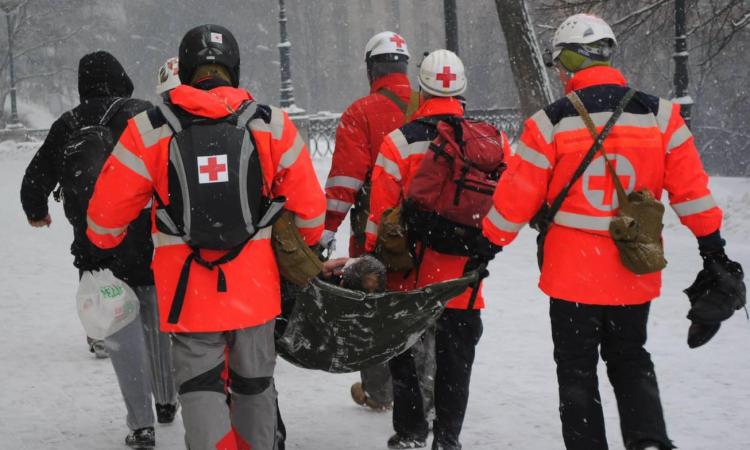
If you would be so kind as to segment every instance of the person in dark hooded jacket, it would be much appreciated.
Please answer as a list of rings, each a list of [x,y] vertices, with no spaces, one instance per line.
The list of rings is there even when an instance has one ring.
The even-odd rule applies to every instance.
[[[144,209],[136,220],[130,224],[125,242],[115,250],[107,251],[99,250],[86,237],[86,210],[78,207],[80,201],[64,201],[65,213],[73,228],[73,242],[70,250],[74,258],[73,264],[80,272],[107,269],[134,289],[140,301],[140,313],[137,319],[121,330],[106,338],[104,344],[110,354],[127,409],[127,425],[132,431],[125,440],[128,445],[140,448],[149,448],[154,445],[154,413],[151,405],[152,393],[156,403],[157,416],[160,423],[171,422],[176,412],[177,402],[171,367],[171,349],[168,334],[159,333],[153,274],[150,268],[153,249],[150,230],[150,208]],[[29,223],[33,227],[50,226],[52,221],[48,208],[48,198],[58,184],[62,184],[66,175],[62,170],[64,148],[80,128],[98,124],[111,107],[116,112],[107,124],[115,143],[125,128],[128,119],[152,106],[149,102],[130,98],[134,88],[132,82],[117,59],[106,51],[99,51],[82,56],[79,64],[78,81],[80,104],[64,114],[53,123],[47,137],[27,167],[21,188],[21,202]],[[118,99],[122,99],[118,106],[112,107]]]

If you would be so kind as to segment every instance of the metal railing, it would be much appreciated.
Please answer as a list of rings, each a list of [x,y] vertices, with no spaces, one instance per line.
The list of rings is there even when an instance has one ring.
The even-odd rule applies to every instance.
[[[317,113],[293,117],[299,128],[306,131],[308,138],[308,147],[312,158],[327,158],[333,154],[335,143],[335,134],[341,114],[323,111]],[[487,110],[472,110],[467,112],[467,117],[483,120],[493,124],[501,130],[505,131],[512,143],[517,137],[521,123],[521,119],[519,111],[513,108],[500,108]],[[0,141],[7,139],[33,141],[42,140],[47,136],[48,129],[13,129],[8,131],[0,130]]]
[[[323,158],[330,157],[333,153],[335,142],[335,134],[340,114],[323,112],[311,115],[298,117],[300,127],[306,127],[308,135],[308,147],[312,158]],[[467,117],[487,121],[506,133],[513,143],[518,136],[522,118],[518,109],[512,108],[500,108],[487,110],[471,110],[466,113]]]
[[[721,127],[699,126],[693,130],[696,135],[696,141],[706,170],[713,174],[731,176],[750,176],[750,134],[729,130]],[[308,137],[308,146],[311,156],[318,159],[329,158],[333,153],[335,142],[335,133],[341,114],[325,111],[293,118],[301,130],[304,129]],[[468,117],[487,121],[506,133],[512,143],[518,138],[523,118],[516,108],[498,108],[486,110],[471,110],[466,113]],[[48,129],[33,129],[13,128],[11,129],[0,129],[0,141],[8,140],[23,141],[43,141],[48,133]]]

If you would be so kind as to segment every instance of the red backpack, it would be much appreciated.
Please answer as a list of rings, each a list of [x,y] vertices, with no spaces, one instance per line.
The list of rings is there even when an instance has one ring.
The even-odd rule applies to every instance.
[[[504,162],[505,154],[510,152],[509,142],[505,133],[497,130],[493,125],[481,121],[456,117],[442,119],[436,123],[438,135],[431,143],[412,180],[406,195],[407,202],[418,211],[436,213],[439,217],[455,223],[477,229],[481,229],[481,222],[492,206],[492,197],[500,177],[506,166]],[[428,122],[434,126],[436,122]]]

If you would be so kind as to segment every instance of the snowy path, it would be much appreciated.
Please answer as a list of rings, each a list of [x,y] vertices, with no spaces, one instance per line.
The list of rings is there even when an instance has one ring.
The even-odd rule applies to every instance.
[[[59,205],[52,204],[53,227],[38,231],[27,226],[17,198],[21,177],[32,151],[17,151],[6,144],[0,145],[0,197],[3,201],[0,227],[3,231],[0,294],[0,326],[4,335],[0,347],[0,450],[79,449],[124,449],[124,409],[109,360],[95,360],[87,351],[84,334],[76,316],[74,298],[77,278],[68,250],[71,232]],[[478,348],[470,401],[462,438],[466,450],[520,449],[525,450],[557,450],[563,448],[557,411],[556,384],[545,298],[536,287],[533,233],[527,231],[494,262],[486,290],[488,307],[484,314],[485,332]],[[685,343],[688,302],[680,290],[690,284],[700,265],[695,241],[684,228],[674,226],[674,216],[670,213],[666,242],[670,264],[665,274],[664,296],[654,304],[650,326],[650,348],[657,368],[670,435],[681,450],[750,450],[750,433],[746,428],[750,418],[750,326],[741,313],[731,319],[707,347],[690,351]],[[389,414],[375,414],[353,404],[348,388],[358,375],[335,375],[298,369],[280,360],[276,374],[281,406],[289,433],[288,448],[310,450],[383,449],[391,431]],[[730,256],[750,269],[750,179],[719,179],[714,183],[717,200],[729,209],[726,226]],[[622,450],[615,405],[605,372],[599,371],[611,449]],[[157,428],[158,449],[183,449],[181,424]]]

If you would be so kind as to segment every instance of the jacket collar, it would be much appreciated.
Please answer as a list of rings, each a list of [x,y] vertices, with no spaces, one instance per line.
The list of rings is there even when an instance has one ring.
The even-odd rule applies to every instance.
[[[181,85],[169,92],[170,101],[175,105],[193,115],[214,119],[225,117],[237,110],[242,103],[249,100],[253,100],[252,94],[242,89],[226,86],[217,87],[209,90],[203,90],[187,85]]]
[[[566,94],[572,91],[585,89],[589,87],[600,85],[613,85],[627,86],[628,82],[619,70],[608,66],[594,66],[582,70],[574,74],[565,87]]]
[[[416,119],[424,117],[440,115],[449,115],[461,117],[464,115],[463,107],[459,101],[452,97],[433,97],[423,102],[411,118]]]
[[[410,87],[410,84],[408,78],[405,74],[397,73],[392,73],[383,76],[373,81],[370,90],[370,94],[375,93],[384,88],[389,88],[397,86],[403,86]]]

